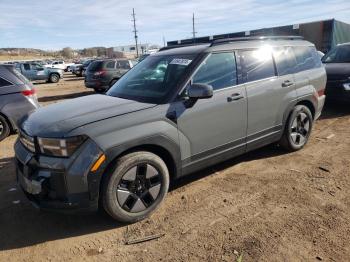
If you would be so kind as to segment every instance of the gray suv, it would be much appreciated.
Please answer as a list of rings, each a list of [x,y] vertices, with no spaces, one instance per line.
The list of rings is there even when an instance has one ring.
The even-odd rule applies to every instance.
[[[97,92],[104,92],[116,83],[121,77],[124,74],[133,67],[131,60],[121,59],[115,60],[109,59],[107,60],[98,60],[91,63],[87,68],[85,78],[85,86],[88,88],[93,88]]]
[[[312,44],[297,37],[281,37],[277,38],[252,38],[217,40],[210,44],[174,48],[151,55],[130,70],[104,95],[98,94],[65,101],[42,108],[29,116],[22,124],[19,138],[15,145],[18,181],[24,192],[35,205],[43,209],[66,210],[95,210],[100,206],[115,220],[129,223],[143,219],[157,209],[168,191],[169,181],[271,143],[278,142],[288,151],[300,150],[308,141],[314,121],[320,116],[325,99],[326,74],[316,50]]]

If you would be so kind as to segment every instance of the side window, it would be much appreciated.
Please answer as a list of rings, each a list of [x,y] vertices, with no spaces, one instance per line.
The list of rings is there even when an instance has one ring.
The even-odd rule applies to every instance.
[[[323,67],[322,66],[322,62],[320,56],[317,51],[315,47],[309,47],[309,49],[312,55],[314,62],[315,68]]]
[[[121,60],[117,62],[117,67],[123,69],[130,69],[130,66],[129,61],[123,60]]]
[[[207,84],[212,86],[214,90],[216,90],[237,85],[236,65],[235,56],[233,52],[226,52],[224,53],[216,53],[212,54],[200,65],[199,69],[193,77],[193,83]]]
[[[263,47],[255,50],[243,51],[239,52],[242,64],[243,78],[245,82],[249,82],[269,78],[275,76],[275,69],[272,57],[272,53],[270,48]]]
[[[24,70],[29,71],[31,70],[30,65],[31,64],[23,64]]]
[[[293,48],[297,63],[297,72],[303,71],[315,68],[316,67],[313,55],[311,51],[310,47],[304,46],[300,47],[293,47]]]
[[[326,63],[350,63],[350,46],[348,45],[340,45],[342,46],[338,46],[333,49],[328,53],[326,55],[323,59],[323,62]]]
[[[12,83],[0,77],[0,87],[3,87],[12,85]]]
[[[114,69],[115,67],[115,61],[110,61],[106,64],[106,68],[110,69]]]
[[[291,47],[275,47],[273,51],[273,54],[275,59],[277,70],[278,75],[281,76],[295,73],[296,71],[297,65],[294,53]]]

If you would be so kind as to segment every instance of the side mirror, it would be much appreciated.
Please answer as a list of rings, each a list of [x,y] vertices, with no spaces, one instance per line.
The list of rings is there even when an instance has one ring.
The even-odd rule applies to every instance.
[[[213,88],[211,85],[203,84],[191,84],[187,90],[188,96],[188,97],[192,99],[204,99],[211,98],[213,95]]]

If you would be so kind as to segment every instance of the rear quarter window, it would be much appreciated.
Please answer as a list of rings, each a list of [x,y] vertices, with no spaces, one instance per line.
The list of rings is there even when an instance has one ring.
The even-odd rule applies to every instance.
[[[319,57],[316,52],[316,51],[317,50],[312,47],[304,46],[300,46],[302,47],[292,47],[294,52],[297,63],[296,72],[299,72],[311,69],[320,67],[321,66],[321,62]]]

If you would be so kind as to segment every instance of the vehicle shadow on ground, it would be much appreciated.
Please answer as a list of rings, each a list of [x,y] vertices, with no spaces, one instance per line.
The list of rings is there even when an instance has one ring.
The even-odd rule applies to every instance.
[[[89,213],[83,213],[72,215],[51,213],[39,211],[30,204],[16,184],[14,162],[14,158],[1,158],[0,163],[0,251],[21,248],[38,244],[48,241],[78,236],[117,228],[125,226],[114,221],[105,214],[101,212]]]
[[[186,185],[204,178],[208,176],[214,175],[215,173],[220,172],[228,168],[232,167],[236,165],[244,162],[248,162],[261,159],[267,159],[272,157],[284,155],[289,153],[281,148],[278,144],[272,144],[267,146],[266,146],[256,150],[246,153],[242,155],[223,162],[212,166],[197,172],[174,181],[171,183],[169,191],[173,191]]]
[[[21,203],[17,205],[12,204],[10,200],[5,207],[0,209],[0,231],[2,236],[0,238],[0,251],[21,248],[59,239],[62,239],[114,229],[126,227],[126,225],[115,222],[105,214],[101,212],[82,214],[61,214],[41,212],[32,207],[20,191],[14,192],[0,192],[0,199],[9,199],[3,195],[12,193],[16,194],[16,199],[21,195]],[[245,161],[252,161],[256,159],[272,157],[278,155],[286,153],[275,146],[269,146],[234,159],[219,164],[173,182],[170,190],[172,191],[210,175]],[[4,159],[0,161],[8,163],[5,165],[13,165],[12,159]],[[14,177],[11,183],[6,187],[10,188],[14,182]]]
[[[92,91],[86,91],[82,92],[69,94],[60,95],[50,96],[46,96],[38,98],[38,101],[41,102],[50,102],[60,100],[76,98],[93,94],[95,93]]]
[[[345,116],[350,115],[350,108],[349,104],[350,102],[348,103],[336,101],[326,100],[326,103],[322,112],[322,114],[319,120],[336,118]]]
[[[84,77],[80,77],[70,78],[66,78],[65,76],[64,81],[80,81],[84,80]]]

